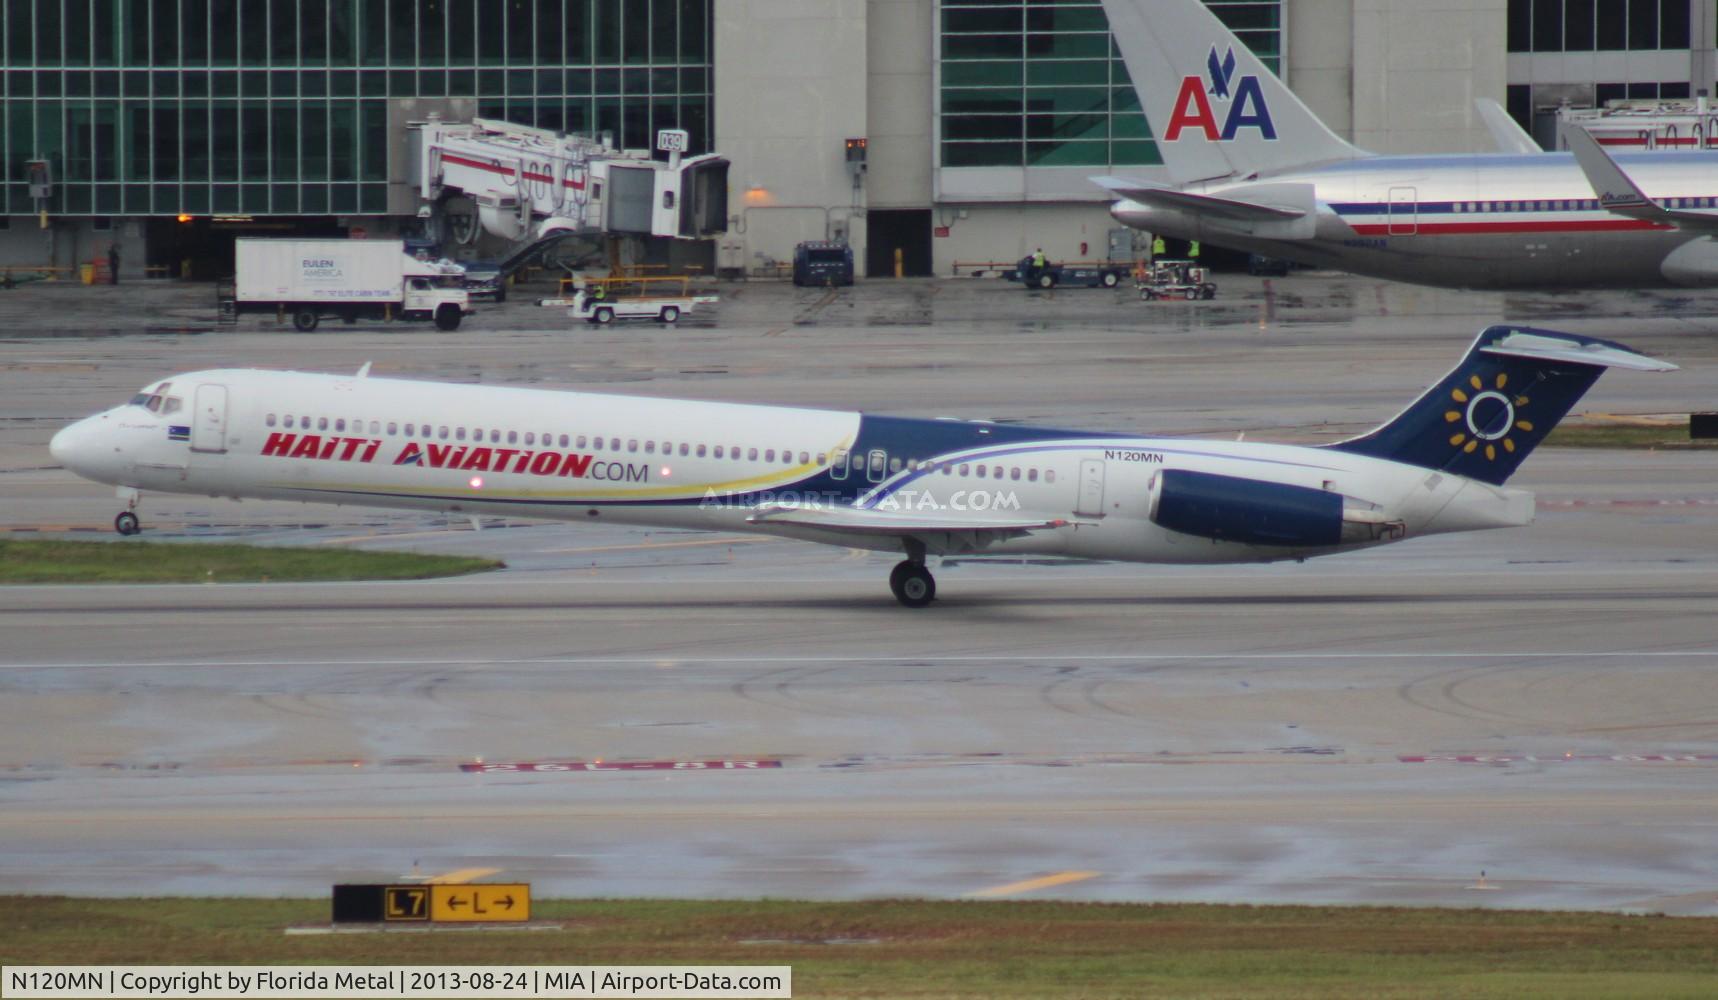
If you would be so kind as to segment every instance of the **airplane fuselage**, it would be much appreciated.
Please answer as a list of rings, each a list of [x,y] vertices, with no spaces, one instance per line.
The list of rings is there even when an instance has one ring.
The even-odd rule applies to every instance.
[[[1143,437],[965,421],[881,417],[849,412],[272,371],[218,370],[178,375],[153,394],[179,400],[179,412],[163,415],[133,403],[90,417],[56,436],[54,454],[86,478],[145,491],[432,510],[459,513],[763,533],[886,551],[901,551],[900,535],[869,533],[865,516],[941,517],[956,530],[917,532],[930,554],[1039,554],[1115,560],[1194,563],[1298,559],[1431,532],[1526,523],[1533,507],[1529,494],[1329,448]],[[1153,520],[1164,470],[1183,470],[1340,496],[1341,540],[1333,544],[1247,544],[1186,534]],[[776,522],[755,516],[772,503],[838,509],[861,521],[857,529]],[[980,529],[1002,517],[1058,524],[1039,531],[959,531],[969,517]]]
[[[1182,191],[1244,200],[1249,189],[1261,184],[1310,184],[1317,193],[1316,231],[1309,236],[1285,239],[1205,213],[1146,206],[1125,199],[1114,204],[1111,214],[1128,226],[1381,278],[1450,287],[1501,288],[1718,286],[1718,240],[1662,223],[1620,216],[1600,206],[1590,182],[1570,153],[1519,155],[1376,156],[1281,172],[1247,181],[1185,186]],[[1718,151],[1618,154],[1615,161],[1648,193],[1669,207],[1718,215]]]

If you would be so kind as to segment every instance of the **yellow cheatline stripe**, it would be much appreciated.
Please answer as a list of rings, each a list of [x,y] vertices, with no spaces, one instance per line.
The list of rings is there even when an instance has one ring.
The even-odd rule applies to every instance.
[[[477,879],[498,873],[500,868],[476,867],[456,870],[424,879],[425,883],[442,884],[459,884],[471,882]]]
[[[1017,882],[969,893],[967,898],[995,898],[1013,895],[1090,879],[1101,873],[1093,871],[1067,871],[1043,877]]]

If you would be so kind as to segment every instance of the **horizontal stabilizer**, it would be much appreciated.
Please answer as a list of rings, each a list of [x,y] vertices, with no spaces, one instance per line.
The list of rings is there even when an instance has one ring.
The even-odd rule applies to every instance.
[[[1593,339],[1579,341],[1571,339],[1566,335],[1549,336],[1522,330],[1512,330],[1500,339],[1479,349],[1482,353],[1571,363],[1591,366],[1657,372],[1679,370],[1676,365],[1638,353],[1614,343]]]
[[[1570,149],[1596,194],[1602,208],[1618,215],[1677,227],[1686,230],[1718,231],[1718,214],[1669,209],[1645,193],[1591,134],[1584,129],[1574,128],[1566,132]]]
[[[1313,186],[1308,184],[1262,184],[1247,187],[1238,192],[1231,188],[1226,193],[1231,197],[1219,197],[1182,191],[1114,177],[1095,177],[1093,181],[1116,195],[1148,206],[1174,209],[1241,222],[1288,220],[1302,218],[1315,210]],[[1233,197],[1237,194],[1246,194],[1244,198]]]
[[[1539,154],[1545,151],[1496,101],[1488,98],[1477,98],[1474,102],[1475,107],[1498,147],[1499,152],[1507,154]]]
[[[975,533],[982,532],[1017,534],[1066,526],[1069,522],[1063,519],[1025,518],[1001,518],[993,514],[937,512],[926,513],[841,506],[836,507],[786,503],[761,504],[747,520],[750,524],[793,526],[849,534],[878,534],[902,537],[931,533]]]

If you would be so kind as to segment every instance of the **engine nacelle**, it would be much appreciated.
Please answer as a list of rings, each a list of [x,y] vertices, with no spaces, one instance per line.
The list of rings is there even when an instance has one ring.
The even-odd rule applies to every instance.
[[[1184,470],[1164,469],[1151,478],[1149,516],[1153,522],[1169,530],[1223,542],[1291,548],[1321,548],[1401,537],[1402,523],[1383,518],[1370,504],[1360,508],[1341,494],[1318,489]]]

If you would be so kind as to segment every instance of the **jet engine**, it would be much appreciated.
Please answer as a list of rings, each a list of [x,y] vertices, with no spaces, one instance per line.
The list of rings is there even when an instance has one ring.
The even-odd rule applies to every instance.
[[[1154,523],[1173,531],[1219,541],[1251,545],[1296,548],[1323,548],[1400,537],[1404,530],[1401,521],[1388,519],[1371,504],[1332,491],[1186,470],[1168,469],[1156,473],[1150,483],[1149,517]]]

